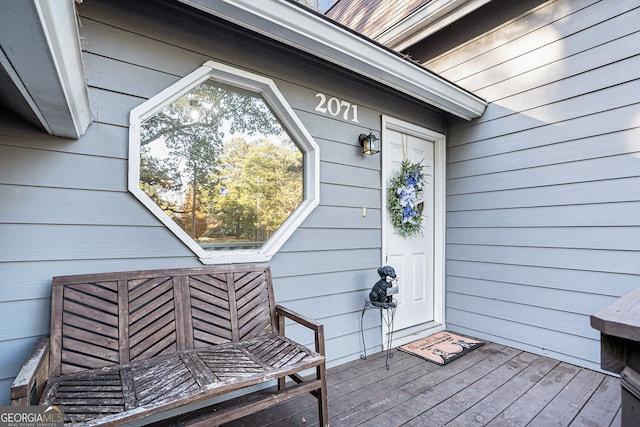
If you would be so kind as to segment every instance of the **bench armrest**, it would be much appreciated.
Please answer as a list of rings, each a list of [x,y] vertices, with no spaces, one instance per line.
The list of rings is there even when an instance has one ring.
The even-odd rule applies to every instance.
[[[324,332],[324,326],[314,320],[299,314],[280,305],[276,305],[276,314],[279,332],[284,335],[284,324],[285,318],[289,318],[297,323],[306,327],[314,331],[315,345],[315,351],[323,356],[325,355]]]
[[[48,378],[49,364],[49,337],[43,337],[38,340],[31,354],[21,369],[12,385],[10,394],[12,406],[22,406],[37,405]]]

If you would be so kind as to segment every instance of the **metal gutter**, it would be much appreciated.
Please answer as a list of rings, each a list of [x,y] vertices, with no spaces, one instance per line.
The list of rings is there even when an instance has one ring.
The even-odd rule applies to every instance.
[[[284,0],[177,0],[183,3],[308,53],[361,75],[464,119],[469,120],[479,117],[484,111],[487,105],[484,100],[418,65],[401,57],[396,53],[345,28],[303,7],[299,7]]]

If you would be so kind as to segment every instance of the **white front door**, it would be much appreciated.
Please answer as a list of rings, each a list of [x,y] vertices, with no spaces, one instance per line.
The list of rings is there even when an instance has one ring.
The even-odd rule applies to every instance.
[[[389,117],[383,117],[382,149],[383,203],[383,257],[382,264],[392,266],[399,278],[399,293],[395,296],[398,302],[394,323],[394,331],[392,347],[406,343],[444,328],[444,257],[445,149],[444,135]],[[422,163],[426,181],[423,192],[424,201],[422,233],[409,237],[403,237],[393,228],[386,204],[387,187],[392,177],[396,176],[404,159]],[[383,323],[383,342],[386,346],[389,328]]]

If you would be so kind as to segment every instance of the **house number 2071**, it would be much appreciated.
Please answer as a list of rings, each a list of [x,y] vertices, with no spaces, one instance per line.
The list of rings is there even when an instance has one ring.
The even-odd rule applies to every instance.
[[[349,102],[332,97],[328,99],[326,95],[322,93],[318,93],[314,96],[320,100],[314,110],[324,114],[328,113],[333,116],[339,116],[341,113],[344,120],[350,120],[353,122],[359,123],[358,118],[358,105],[349,103]]]

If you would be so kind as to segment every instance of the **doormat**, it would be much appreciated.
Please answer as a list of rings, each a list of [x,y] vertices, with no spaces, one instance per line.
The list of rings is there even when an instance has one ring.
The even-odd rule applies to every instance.
[[[399,347],[399,350],[409,353],[439,365],[445,365],[480,347],[486,343],[444,331]]]

